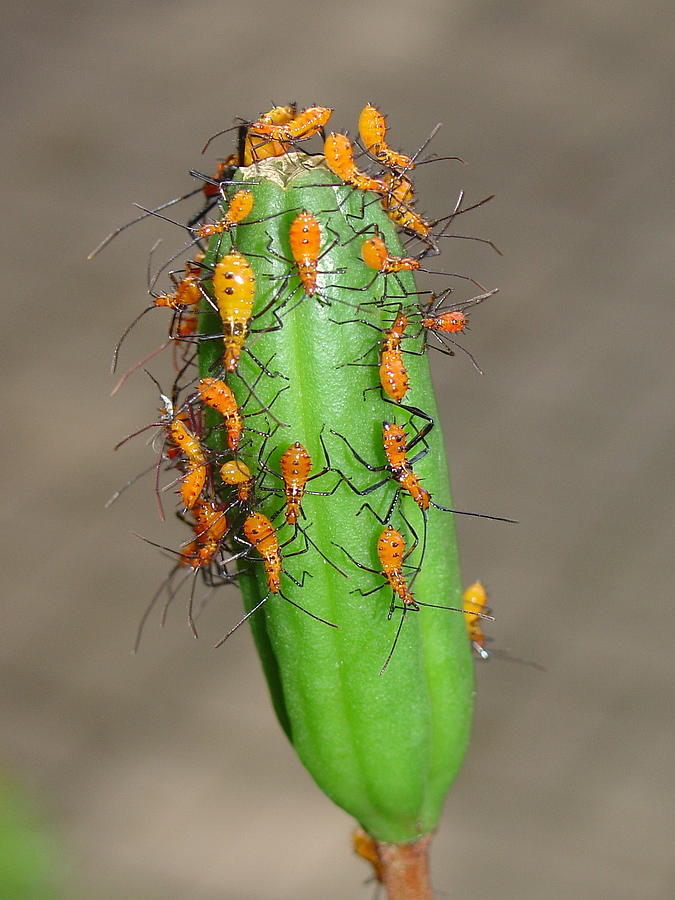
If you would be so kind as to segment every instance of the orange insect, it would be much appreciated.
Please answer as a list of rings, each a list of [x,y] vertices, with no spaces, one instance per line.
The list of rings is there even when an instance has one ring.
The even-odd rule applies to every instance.
[[[428,305],[420,307],[421,317],[421,327],[426,332],[424,344],[451,356],[455,355],[453,350],[449,345],[457,348],[467,355],[478,372],[482,375],[482,371],[472,353],[448,335],[461,333],[467,328],[469,319],[466,310],[480,303],[497,293],[499,289],[494,289],[480,294],[467,300],[456,303],[447,308],[441,308],[449,291],[445,291],[438,297],[432,294]],[[428,341],[432,336],[437,342],[438,346]]]
[[[401,404],[409,389],[409,378],[406,366],[403,359],[402,341],[406,337],[405,333],[409,323],[409,317],[400,309],[390,328],[384,331],[384,337],[380,342],[379,381],[384,394],[396,403]],[[375,329],[381,332],[380,326],[363,319],[343,320],[339,324],[359,323]],[[370,349],[347,365],[376,365],[359,362],[369,353]],[[428,420],[427,415],[411,407],[410,410]],[[366,392],[378,388],[372,387],[364,390],[364,397]]]
[[[172,445],[167,454],[170,459],[177,459],[182,472],[180,493],[185,507],[190,510],[195,506],[205,486],[209,464],[204,450],[197,435],[192,431],[186,414],[182,410],[175,413],[172,400],[162,393],[158,383],[151,374],[147,373],[160,390],[161,407],[159,421],[151,423],[127,436],[114,447],[115,451],[124,445],[127,441],[153,427],[160,427],[164,429],[165,437]],[[159,494],[158,483],[161,462],[163,457],[161,452],[156,469],[157,473],[155,491],[157,497],[160,518],[164,519],[164,514]]]
[[[252,192],[245,190],[238,190],[233,196],[225,213],[217,222],[205,224],[198,228],[196,233],[198,238],[207,238],[217,234],[228,232],[235,226],[240,223],[249,216],[252,211],[254,203],[254,198]]]
[[[285,522],[294,526],[295,532],[300,531],[307,545],[311,544],[324,560],[342,576],[347,577],[345,573],[320,549],[299,524],[300,515],[304,515],[302,508],[302,502],[306,493],[317,496],[333,496],[340,483],[339,479],[328,491],[307,490],[308,483],[328,473],[332,469],[325,467],[320,471],[311,476],[312,460],[303,444],[297,441],[290,445],[283,453],[280,460],[281,475],[268,467],[263,458],[267,441],[267,436],[259,451],[259,463],[261,470],[283,481],[284,506],[272,515],[272,521],[285,509]],[[322,437],[320,437],[321,445],[325,448]]]
[[[185,471],[182,477],[180,491],[183,504],[187,509],[192,509],[197,502],[204,488],[206,482],[208,463],[204,451],[198,438],[188,427],[187,418],[184,413],[179,413],[166,425],[167,435],[174,445],[183,455]]]
[[[221,186],[223,182],[228,182],[239,164],[238,154],[232,154],[217,163],[216,170],[213,176],[208,177],[204,176],[205,182],[201,189],[207,199],[212,199],[221,196]],[[209,210],[206,210],[199,213],[195,220],[187,223],[190,227],[199,219],[203,217]],[[200,177],[200,173],[192,172],[196,177]]]
[[[468,633],[472,649],[480,659],[487,660],[491,654],[485,649],[486,638],[481,627],[481,614],[491,612],[488,603],[488,597],[484,586],[480,581],[476,581],[465,590],[463,597],[463,610],[465,614]]]
[[[296,441],[283,454],[280,461],[286,501],[286,522],[290,524],[298,524],[302,500],[304,495],[312,464],[311,459],[306,449],[300,442]]]
[[[241,460],[229,460],[222,465],[220,469],[220,475],[223,483],[236,489],[237,499],[239,503],[246,506],[250,505],[255,480],[247,466]]]
[[[290,227],[289,236],[291,252],[298,271],[299,276],[306,294],[311,297],[316,293],[317,285],[317,268],[320,251],[321,233],[319,224],[315,216],[306,210],[304,210],[295,217]]]
[[[409,376],[402,355],[401,344],[408,322],[408,317],[400,311],[392,325],[385,335],[381,349],[379,371],[380,384],[384,393],[397,403],[401,403],[405,397],[409,388]]]
[[[251,132],[250,126],[244,126],[242,130],[245,135],[242,154],[244,166],[248,166],[264,159],[281,156],[289,152],[291,146],[288,142],[264,138]],[[259,118],[273,126],[284,126],[293,120],[297,114],[297,107],[294,103],[281,107],[275,107]]]
[[[194,260],[188,260],[185,264],[185,269],[182,278],[178,278],[176,272],[170,272],[169,276],[175,287],[172,292],[164,292],[154,296],[152,304],[144,309],[130,324],[123,333],[114,349],[111,367],[112,373],[116,371],[120,348],[124,340],[140,320],[150,311],[157,308],[167,308],[173,310],[175,315],[169,330],[170,336],[173,337],[177,317],[180,322],[180,316],[187,310],[198,305],[202,297],[200,286],[200,278],[202,274],[201,262],[205,254],[198,254]]]
[[[282,155],[290,149],[289,145],[283,141],[271,140],[253,141],[250,131],[252,125],[257,123],[244,122],[239,126],[234,126],[239,132],[239,152],[236,156],[239,166],[248,166],[263,159]],[[266,127],[282,126],[290,122],[296,117],[297,107],[294,102],[286,106],[273,108],[261,116],[259,121]],[[202,149],[202,155],[214,139],[231,130],[230,127],[212,135]]]
[[[245,542],[256,550],[262,559],[265,570],[268,590],[264,597],[235,624],[215,646],[219,647],[252,615],[264,604],[271,595],[279,596],[314,619],[334,628],[339,627],[314,614],[283,594],[281,590],[281,578],[282,572],[299,587],[304,586],[304,573],[301,581],[283,569],[282,550],[294,537],[280,545],[276,531],[269,518],[260,512],[249,513],[243,524]],[[302,550],[287,554],[285,558],[306,552],[307,546]],[[246,550],[231,559],[241,558],[247,554]]]
[[[330,460],[325,450],[328,465],[332,470],[337,472],[352,491],[361,496],[365,496],[384,486],[392,479],[397,482],[398,486],[384,519],[366,502],[361,509],[368,508],[379,521],[386,525],[390,520],[401,492],[409,494],[415,503],[422,511],[426,522],[427,512],[430,506],[439,510],[464,515],[514,523],[513,519],[459,510],[442,506],[434,502],[418,476],[413,469],[413,465],[427,454],[429,449],[427,443],[413,458],[409,458],[409,453],[419,442],[423,441],[434,425],[433,419],[421,410],[411,407],[404,407],[409,411],[426,419],[426,423],[417,433],[411,441],[407,442],[404,428],[398,424],[383,422],[383,445],[386,461],[383,465],[375,466],[363,459],[344,436],[331,429],[331,433],[340,438],[344,442],[358,462],[373,472],[388,472],[387,477],[362,490],[358,489],[343,473],[331,466]]]
[[[203,403],[215,410],[223,417],[227,435],[227,444],[229,449],[235,453],[238,449],[244,427],[243,419],[233,392],[224,381],[214,378],[202,378],[199,382],[198,387],[199,395]]]
[[[416,576],[420,569],[424,558],[424,549],[418,566],[408,566],[406,562],[418,547],[418,540],[412,527],[407,523],[413,534],[414,542],[406,553],[406,542],[401,532],[388,525],[378,538],[377,553],[381,568],[379,571],[361,563],[352,556],[345,548],[341,548],[347,557],[359,568],[385,578],[384,583],[366,591],[358,589],[355,591],[365,597],[377,592],[387,585],[392,589],[392,600],[388,615],[389,620],[393,615],[394,609],[402,609],[402,616],[391,648],[379,674],[384,673],[393,655],[408,611],[419,611],[421,606],[444,609],[451,611],[464,612],[461,608],[421,602],[414,598],[403,568],[412,568]],[[395,605],[397,597],[401,604],[400,608]],[[478,613],[480,617],[487,618],[491,617]]]
[[[197,541],[199,545],[199,559],[202,566],[207,565],[214,557],[219,547],[220,542],[228,530],[228,524],[226,516],[226,507],[211,501],[201,501],[194,509],[196,520],[195,532]]]
[[[147,218],[156,214],[197,194],[203,192],[207,204],[186,223],[189,229],[202,219],[214,207],[216,202],[215,198],[220,195],[220,186],[229,181],[239,165],[237,154],[233,154],[226,159],[219,162],[213,177],[193,170],[189,173],[205,182],[203,186],[192,190],[183,195],[165,202],[152,209],[144,209],[141,215],[115,229],[101,241],[87,257],[88,260],[92,259],[123,231]]]
[[[413,208],[415,201],[413,185],[409,179],[402,175],[387,173],[382,178],[384,186],[384,195],[382,199],[382,204],[389,217],[400,227],[430,241],[431,225],[422,218]]]
[[[263,136],[281,142],[289,142],[309,139],[319,132],[327,123],[333,112],[332,108],[318,107],[309,107],[293,117],[290,121],[283,124],[277,124],[270,113],[262,115],[256,122],[251,123],[248,127],[249,134]]]
[[[160,415],[160,423],[164,425],[165,431],[168,439],[182,456],[181,466],[184,470],[181,480],[180,494],[183,504],[187,509],[191,509],[196,505],[205,486],[208,468],[208,463],[205,452],[197,435],[191,430],[189,421],[185,412],[180,411],[175,414],[172,401],[165,394],[160,394],[163,408]]]
[[[380,860],[375,842],[372,837],[363,830],[359,828],[353,832],[352,839],[353,851],[360,857],[372,866],[375,879],[380,883],[383,883],[383,873],[382,864]]]
[[[378,231],[374,236],[364,241],[361,248],[361,257],[368,266],[381,274],[390,274],[405,271],[415,271],[420,269],[420,260],[412,257],[399,257],[390,255],[385,243]]]
[[[331,133],[326,138],[324,144],[324,156],[329,169],[342,180],[360,190],[386,193],[388,189],[387,185],[382,181],[369,176],[358,169],[353,158],[353,148],[350,140],[346,135],[339,133]]]
[[[224,366],[226,371],[231,373],[237,370],[241,352],[248,333],[256,291],[256,280],[251,266],[243,254],[234,250],[221,258],[215,268],[212,280],[213,290],[223,326],[224,354]]]
[[[222,540],[228,530],[225,507],[210,501],[199,500],[191,510],[196,520],[191,524],[195,537],[182,548],[178,553],[144,538],[146,542],[178,557],[176,563],[146,608],[140,621],[134,646],[134,653],[138,650],[144,627],[150,613],[164,591],[169,589],[176,573],[181,569],[190,569],[194,574],[188,608],[188,621],[194,636],[198,637],[193,615],[194,597],[198,572],[202,573],[205,580],[210,586],[214,586],[215,580],[211,565],[221,545]],[[163,626],[175,592],[169,591],[161,622]],[[220,583],[230,583],[233,577],[222,573],[219,568],[215,577],[220,579]]]
[[[385,116],[376,108],[368,103],[361,112],[359,118],[358,125],[360,136],[366,151],[374,156],[388,167],[403,168],[414,168],[414,162],[409,156],[395,152],[388,145],[386,141],[387,126]]]

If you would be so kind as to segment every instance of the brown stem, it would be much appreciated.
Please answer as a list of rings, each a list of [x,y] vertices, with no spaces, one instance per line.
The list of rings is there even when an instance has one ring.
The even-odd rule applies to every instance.
[[[380,863],[380,879],[386,888],[388,900],[432,900],[432,894],[429,873],[429,849],[432,835],[427,835],[413,843],[397,843],[375,842],[377,853]]]

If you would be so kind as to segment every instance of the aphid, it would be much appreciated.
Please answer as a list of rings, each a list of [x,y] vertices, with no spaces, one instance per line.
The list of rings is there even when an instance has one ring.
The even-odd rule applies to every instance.
[[[244,255],[234,250],[222,257],[216,265],[212,280],[213,290],[223,326],[224,356],[224,367],[226,372],[236,372],[241,352],[248,333],[256,291],[256,280],[251,266]]]
[[[223,417],[227,435],[227,446],[233,452],[237,452],[244,427],[243,418],[236,399],[232,391],[224,381],[214,378],[202,378],[199,382],[198,387],[199,395],[203,403],[214,409]]]
[[[476,655],[483,660],[489,659],[490,654],[485,648],[486,639],[481,627],[481,614],[490,612],[487,593],[483,585],[479,580],[468,586],[463,595],[463,610],[466,616],[466,624],[472,649]]]
[[[245,506],[250,506],[255,480],[247,466],[241,460],[229,460],[222,465],[220,469],[220,475],[223,483],[236,489],[237,498],[238,502]]]
[[[361,257],[368,266],[381,274],[390,274],[405,271],[415,271],[420,269],[420,260],[412,257],[399,257],[390,255],[385,243],[378,232],[373,236],[364,241],[361,248]]]
[[[387,124],[385,116],[371,104],[367,104],[361,112],[359,118],[358,125],[360,137],[367,152],[374,156],[388,167],[403,168],[408,169],[414,167],[414,162],[409,156],[395,152],[388,145],[386,141]]]
[[[295,538],[280,544],[276,531],[269,518],[262,513],[254,512],[248,515],[243,524],[243,529],[247,544],[256,550],[262,559],[265,570],[268,590],[264,597],[235,624],[215,646],[219,647],[252,615],[264,604],[271,595],[279,596],[314,619],[334,628],[338,626],[314,614],[283,594],[281,590],[281,578],[282,572],[301,588],[304,584],[305,572],[301,581],[283,569],[283,559],[306,552],[307,548],[282,556],[282,549]],[[232,558],[241,558],[248,551],[244,551]]]
[[[432,294],[426,307],[421,307],[422,317],[421,323],[423,328],[429,331],[445,333],[459,333],[465,330],[469,320],[465,310],[471,307],[475,306],[497,293],[499,289],[496,288],[477,295],[467,300],[458,302],[445,309],[440,308],[449,292],[445,291],[439,296]]]
[[[369,176],[358,169],[353,158],[353,148],[350,140],[346,135],[339,133],[331,133],[326,138],[324,144],[324,152],[326,163],[329,169],[342,180],[360,190],[386,193],[388,189],[387,185],[382,181]]]
[[[276,124],[269,113],[264,115],[247,127],[250,135],[260,135],[281,142],[289,142],[309,139],[319,132],[326,125],[332,114],[333,109],[322,107],[309,107],[298,114],[285,124]]]
[[[289,237],[291,252],[298,271],[299,276],[306,294],[311,297],[316,293],[317,285],[317,268],[320,251],[321,233],[319,224],[315,216],[306,210],[304,210],[295,217],[290,227]]]
[[[275,306],[277,300],[282,297],[293,271],[297,272],[304,293],[316,299],[320,305],[328,306],[332,304],[334,298],[325,296],[318,291],[317,275],[335,275],[345,273],[344,267],[328,271],[317,268],[320,260],[334,248],[339,240],[339,235],[320,252],[322,234],[321,227],[316,217],[307,210],[303,210],[294,218],[289,230],[289,241],[292,254],[291,259],[273,250],[271,237],[266,246],[267,254],[292,265],[292,270],[281,277],[283,281],[281,287],[258,314],[262,317],[269,309],[277,322],[276,326],[265,331],[278,330],[283,327],[283,321],[279,314],[291,301],[298,292],[298,288],[288,292],[279,304]],[[327,230],[337,234],[327,225]],[[297,307],[297,302],[291,309]]]
[[[159,421],[153,422],[130,434],[117,444],[114,449],[117,450],[132,438],[154,427],[164,428],[165,442],[169,441],[173,446],[168,453],[169,458],[179,460],[179,465],[182,471],[180,492],[184,507],[191,510],[197,502],[205,486],[208,469],[208,459],[197,435],[191,430],[189,421],[184,411],[175,412],[172,400],[163,393],[156,379],[146,371],[160,391],[161,407]],[[165,519],[159,493],[158,483],[161,463],[163,456],[163,445],[156,468],[155,491],[158,503],[160,518]]]
[[[233,196],[225,213],[217,222],[205,224],[198,228],[196,233],[198,238],[208,238],[214,235],[228,232],[235,226],[240,223],[249,216],[253,209],[254,201],[252,192],[245,190],[238,190]]]

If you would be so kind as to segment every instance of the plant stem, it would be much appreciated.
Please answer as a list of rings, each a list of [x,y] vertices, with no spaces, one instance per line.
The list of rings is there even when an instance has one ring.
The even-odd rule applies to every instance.
[[[381,864],[381,878],[386,889],[388,900],[432,900],[432,894],[429,873],[429,851],[432,835],[428,834],[414,843],[399,843],[375,842],[378,856]]]

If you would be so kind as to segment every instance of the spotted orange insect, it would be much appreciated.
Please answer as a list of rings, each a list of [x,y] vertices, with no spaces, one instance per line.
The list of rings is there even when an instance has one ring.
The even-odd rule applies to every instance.
[[[358,568],[383,577],[384,582],[366,591],[357,588],[354,592],[366,597],[379,591],[384,587],[389,586],[392,592],[392,599],[387,619],[391,619],[396,609],[402,609],[402,616],[389,653],[379,673],[385,672],[393,656],[408,611],[419,611],[421,606],[459,612],[463,612],[462,608],[422,602],[415,599],[411,589],[412,578],[409,580],[404,572],[405,567],[414,571],[413,578],[419,572],[423,562],[424,549],[416,566],[407,565],[407,561],[416,550],[419,542],[414,530],[405,519],[413,535],[414,540],[410,548],[406,551],[406,542],[401,532],[391,526],[387,526],[380,534],[377,544],[377,553],[381,569],[375,569],[363,564],[356,559],[342,546],[342,551]],[[487,615],[478,613],[481,618],[492,618]],[[397,598],[401,605],[396,605]]]
[[[470,642],[473,651],[481,660],[487,660],[491,654],[485,649],[486,638],[481,627],[481,614],[485,613],[489,614],[491,611],[488,605],[488,597],[484,586],[479,580],[468,586],[463,595],[463,610],[466,616],[466,623]]]
[[[248,332],[256,291],[256,280],[251,265],[242,253],[234,250],[222,257],[216,265],[212,279],[213,291],[222,322],[224,346],[224,367],[226,372],[236,372],[240,357]]]
[[[410,384],[408,372],[403,358],[402,341],[406,336],[405,332],[408,326],[409,318],[400,308],[398,313],[390,328],[384,331],[384,337],[380,342],[380,357],[378,366],[380,386],[385,395],[398,404],[402,403],[409,389]],[[344,320],[339,324],[360,323],[382,332],[380,326],[363,319]],[[347,365],[370,365],[359,363],[370,351],[370,349]],[[366,388],[367,392],[375,388]]]
[[[339,133],[331,133],[326,138],[324,144],[324,154],[327,166],[340,179],[360,190],[387,193],[388,187],[384,181],[369,176],[358,169],[354,160],[352,143],[346,135]]]
[[[291,252],[294,261],[305,292],[310,297],[316,293],[318,260],[320,253],[321,233],[319,223],[315,216],[306,210],[302,210],[294,219],[290,226],[289,237]]]
[[[318,107],[308,107],[285,123],[279,124],[273,121],[271,114],[265,114],[247,127],[250,135],[260,135],[281,142],[288,142],[305,140],[317,134],[328,122],[333,112],[332,108]]]
[[[230,388],[224,381],[214,378],[201,378],[198,387],[199,395],[203,403],[217,411],[223,418],[227,435],[227,446],[234,453],[238,449],[244,427],[243,417],[234,394]]]
[[[361,257],[368,266],[381,274],[390,274],[405,271],[416,271],[420,269],[421,263],[419,259],[412,257],[402,257],[392,256],[380,234],[376,232],[373,236],[365,240],[361,247]]]
[[[398,174],[386,173],[382,178],[384,189],[382,200],[382,205],[390,219],[403,229],[429,241],[437,252],[435,244],[431,238],[431,224],[423,219],[414,209],[415,200],[414,189],[411,181],[403,175]]]
[[[275,528],[270,519],[262,513],[252,511],[243,522],[244,542],[257,551],[264,565],[268,590],[264,597],[235,624],[215,646],[219,647],[252,615],[261,608],[271,595],[278,595],[312,618],[334,628],[338,626],[316,615],[285,595],[281,589],[281,575],[284,574],[300,588],[304,585],[305,572],[300,581],[283,568],[283,560],[296,555],[306,552],[307,548],[282,556],[282,551],[294,538],[280,544]],[[241,558],[249,552],[245,550],[231,559]]]
[[[360,137],[367,152],[374,156],[387,167],[410,169],[415,165],[411,157],[394,151],[388,145],[386,139],[387,125],[385,116],[373,105],[367,104],[361,112],[359,118],[358,125]]]
[[[428,453],[429,448],[425,441],[426,436],[434,426],[434,420],[425,413],[412,407],[404,407],[425,419],[426,423],[408,443],[404,427],[390,422],[383,422],[383,445],[386,463],[382,465],[373,465],[361,457],[344,436],[331,429],[331,433],[340,438],[346,445],[358,462],[373,472],[388,472],[387,477],[362,490],[358,489],[342,472],[332,466],[327,455],[328,464],[332,470],[337,472],[354,493],[365,496],[379,489],[393,479],[398,485],[387,513],[383,518],[366,502],[361,509],[368,508],[379,521],[386,525],[390,520],[401,493],[407,493],[422,511],[426,522],[427,512],[430,506],[442,511],[505,522],[516,523],[514,519],[459,510],[445,507],[435,503],[419,477],[413,469],[413,465]],[[408,454],[420,442],[424,442],[424,447],[411,459]]]
[[[231,231],[233,227],[242,222],[249,216],[253,209],[254,201],[253,194],[247,190],[238,190],[233,196],[225,213],[218,221],[203,225],[196,230],[197,238],[208,238],[218,234]]]
[[[170,589],[175,575],[180,569],[190,569],[194,574],[188,603],[188,622],[195,637],[198,637],[193,612],[197,576],[200,572],[209,586],[213,587],[217,583],[230,583],[233,578],[226,573],[222,574],[219,566],[215,575],[211,570],[214,559],[228,530],[229,524],[226,517],[227,508],[211,501],[199,500],[192,510],[195,520],[191,524],[195,537],[176,552],[143,537],[144,541],[177,557],[176,563],[147,606],[140,620],[134,646],[134,653],[138,650],[145,624],[152,610],[165,590],[169,591],[168,598],[162,615],[161,624],[165,623],[169,607],[176,593]]]
[[[251,131],[251,124],[243,126],[242,131],[245,136],[243,143],[243,165],[247,166],[269,158],[281,156],[290,151],[291,145],[288,141],[275,139]],[[277,126],[283,126],[293,121],[297,114],[297,107],[294,103],[286,106],[274,107],[260,117],[259,122],[263,122],[271,127]]]
[[[176,323],[185,311],[197,307],[202,298],[200,279],[203,274],[202,263],[204,254],[198,254],[195,259],[186,261],[183,275],[179,278],[176,272],[170,272],[169,277],[174,285],[174,290],[170,292],[164,292],[154,295],[153,303],[140,312],[125,330],[118,341],[114,349],[111,367],[112,373],[116,371],[120,348],[128,335],[141,319],[150,311],[157,308],[167,308],[172,310],[175,314],[169,330],[170,337],[174,336]]]
[[[284,483],[286,503],[286,522],[290,524],[297,524],[299,519],[302,501],[310,474],[312,464],[310,456],[306,449],[300,442],[296,441],[281,456],[281,472]]]
[[[255,480],[248,467],[240,460],[229,460],[222,465],[220,469],[220,475],[224,484],[233,488],[236,490],[237,501],[244,506],[249,506],[251,503]]]
[[[196,504],[205,486],[208,467],[208,463],[205,452],[198,438],[190,429],[185,413],[177,413],[166,425],[167,436],[184,458],[183,465],[185,470],[181,480],[180,494],[184,506],[188,509],[192,509]]]

